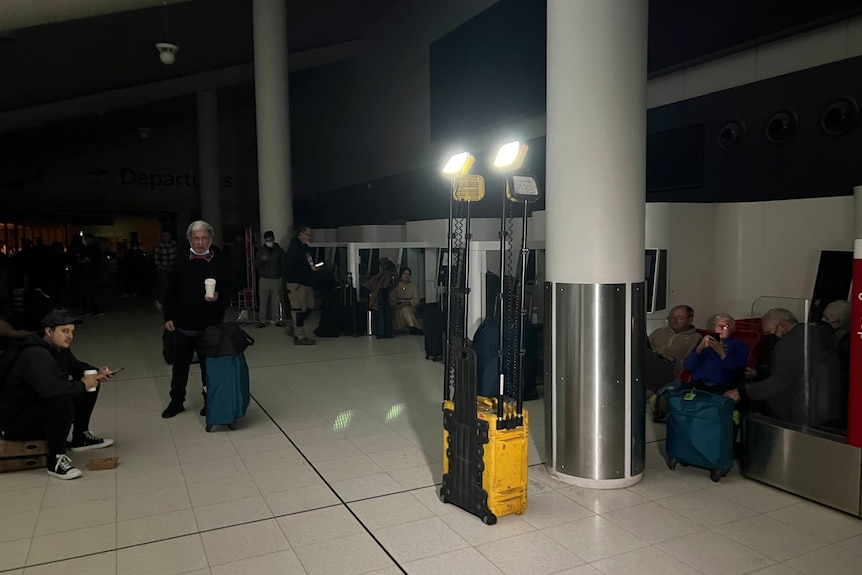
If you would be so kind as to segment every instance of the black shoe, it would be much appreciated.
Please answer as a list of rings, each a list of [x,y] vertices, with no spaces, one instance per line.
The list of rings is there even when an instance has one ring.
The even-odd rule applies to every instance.
[[[47,471],[48,475],[59,479],[68,480],[77,478],[82,475],[81,471],[73,466],[69,457],[64,454],[49,456]]]
[[[184,411],[184,407],[182,403],[177,403],[172,400],[164,410],[161,415],[162,418],[171,418]]]
[[[199,413],[200,416],[206,416],[207,412],[207,409],[205,404],[201,409]]]
[[[114,439],[105,439],[95,436],[88,431],[84,431],[82,435],[67,443],[67,448],[74,452],[103,448],[114,444]]]

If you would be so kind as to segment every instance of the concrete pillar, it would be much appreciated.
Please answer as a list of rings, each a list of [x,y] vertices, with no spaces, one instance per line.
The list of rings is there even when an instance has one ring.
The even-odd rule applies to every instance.
[[[547,91],[547,267],[545,329],[552,374],[545,401],[551,401],[547,429],[548,470],[560,480],[584,487],[609,488],[629,486],[641,480],[644,467],[644,390],[641,374],[645,344],[644,281],[646,96],[648,0],[548,0]]]
[[[260,232],[272,230],[278,242],[284,247],[288,245],[293,226],[290,131],[289,121],[288,56],[286,22],[286,9],[284,0],[253,0],[254,57],[259,196]]]
[[[198,165],[201,200],[201,218],[211,224],[214,229],[214,244],[222,248],[221,188],[219,166],[218,121],[218,104],[217,95],[213,92],[205,91],[196,93],[198,152]]]

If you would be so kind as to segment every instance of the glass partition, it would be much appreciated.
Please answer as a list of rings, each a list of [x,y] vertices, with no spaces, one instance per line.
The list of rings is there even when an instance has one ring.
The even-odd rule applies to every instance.
[[[849,381],[848,369],[839,358],[835,333],[829,325],[821,322],[811,323],[804,321],[809,317],[810,301],[806,299],[763,296],[752,304],[751,320],[739,322],[737,330],[741,339],[749,338],[752,348],[749,358],[749,365],[754,371],[745,386],[751,412],[800,431],[833,437],[842,440],[846,437]]]

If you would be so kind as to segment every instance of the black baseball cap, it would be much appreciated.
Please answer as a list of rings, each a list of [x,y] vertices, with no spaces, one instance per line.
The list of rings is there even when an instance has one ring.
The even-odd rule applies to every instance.
[[[79,325],[83,323],[82,320],[73,316],[67,310],[54,310],[45,315],[41,322],[41,327],[44,331],[45,328],[54,328],[61,325]]]
[[[273,238],[274,240],[274,232],[272,231],[266,231],[264,234],[264,238]]]

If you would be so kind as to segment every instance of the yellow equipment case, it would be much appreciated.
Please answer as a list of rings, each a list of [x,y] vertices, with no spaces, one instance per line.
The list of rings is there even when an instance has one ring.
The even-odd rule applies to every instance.
[[[523,514],[527,507],[528,414],[526,410],[523,411],[523,424],[509,429],[497,429],[496,398],[492,399],[478,397],[476,408],[477,428],[482,452],[481,479],[481,488],[486,493],[485,505],[491,514],[485,522],[492,523],[492,516],[496,518],[512,514]],[[450,436],[445,422],[454,421],[454,402],[448,401],[443,404],[444,418],[444,449],[443,470],[444,476],[449,472],[450,450]],[[515,406],[505,403],[506,418],[512,420],[515,416]]]
[[[528,415],[525,409],[519,417],[515,406],[503,400],[501,411],[499,398],[475,397],[475,352],[468,348],[457,348],[455,352],[455,370],[459,371],[462,393],[456,388],[456,397],[468,408],[459,410],[455,402],[447,400],[443,402],[444,425],[444,453],[441,498],[444,503],[452,503],[479,517],[487,524],[495,524],[498,517],[513,514],[523,514],[527,506]]]

